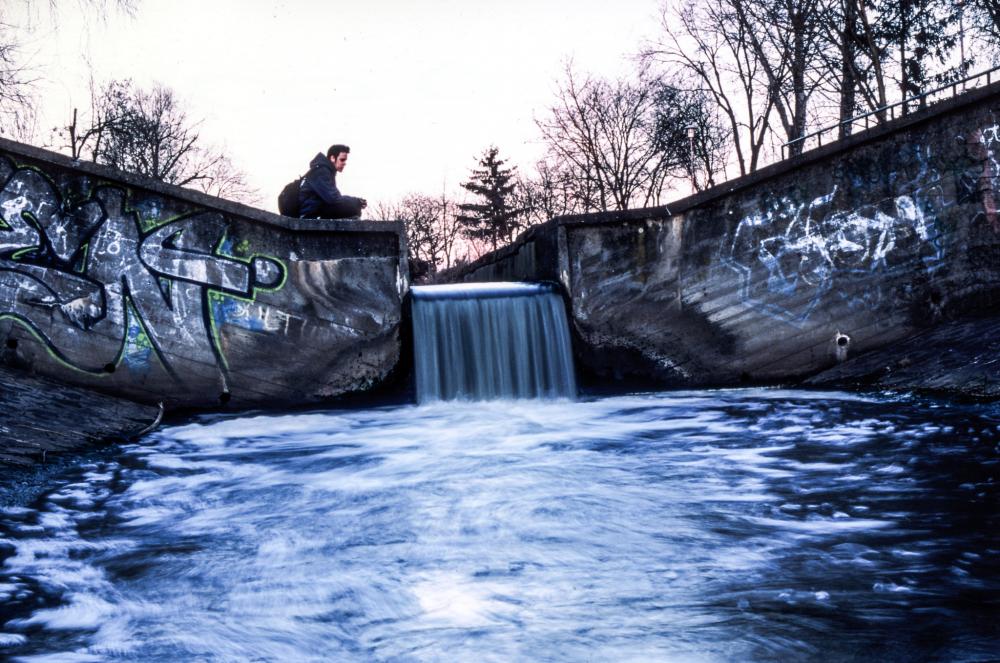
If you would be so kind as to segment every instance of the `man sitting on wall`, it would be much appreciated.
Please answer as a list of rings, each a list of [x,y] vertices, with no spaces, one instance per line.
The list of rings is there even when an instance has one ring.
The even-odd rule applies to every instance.
[[[336,173],[344,171],[350,150],[347,145],[335,144],[330,147],[325,158],[321,152],[312,159],[308,173],[302,180],[299,190],[299,217],[304,218],[312,218],[331,219],[360,217],[362,210],[368,205],[364,199],[341,194],[336,184]]]

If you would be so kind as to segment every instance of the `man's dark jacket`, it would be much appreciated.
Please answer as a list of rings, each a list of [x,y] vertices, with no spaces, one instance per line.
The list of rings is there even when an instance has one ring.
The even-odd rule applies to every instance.
[[[341,194],[336,185],[336,171],[330,159],[319,152],[310,163],[310,169],[300,184],[299,195],[300,210],[298,215],[302,218],[321,218],[328,219],[359,217],[362,209],[361,199]]]

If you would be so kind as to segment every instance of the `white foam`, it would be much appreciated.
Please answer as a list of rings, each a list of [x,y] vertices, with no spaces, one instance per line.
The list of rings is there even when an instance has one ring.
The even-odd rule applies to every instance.
[[[11,620],[8,624],[15,626],[24,626],[41,625],[54,630],[95,629],[99,628],[106,619],[115,613],[115,608],[111,603],[91,594],[72,594],[65,598],[69,600],[69,604],[55,608],[38,610],[26,618]]]
[[[18,657],[13,660],[28,663],[87,663],[104,661],[106,659],[102,656],[80,652],[62,652],[52,654],[25,656]]]
[[[24,644],[27,640],[26,636],[21,634],[17,634],[0,632],[0,647],[7,647]]]

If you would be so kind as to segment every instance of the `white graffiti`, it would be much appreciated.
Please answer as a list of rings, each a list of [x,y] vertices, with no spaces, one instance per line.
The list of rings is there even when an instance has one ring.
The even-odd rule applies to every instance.
[[[958,187],[959,203],[972,202],[981,204],[982,211],[978,212],[973,222],[987,222],[994,232],[1000,232],[1000,216],[997,211],[1000,204],[1000,161],[998,153],[1000,149],[1000,125],[995,124],[974,131],[967,135],[956,136],[957,141],[965,146],[965,155],[967,163],[958,175]]]
[[[42,174],[29,168],[18,168],[0,156],[0,317],[11,318],[32,331],[56,359],[80,371],[103,375],[119,361],[130,338],[141,333],[145,345],[157,357],[165,372],[182,385],[186,375],[226,369],[214,337],[208,291],[251,299],[258,288],[278,287],[285,269],[271,258],[256,256],[244,261],[219,251],[229,227],[228,221],[217,212],[200,212],[144,230],[137,213],[126,205],[126,191],[114,186],[97,186],[83,202],[62,201],[59,189]]]
[[[937,216],[945,204],[938,173],[930,166],[926,149],[916,149],[904,170],[887,174],[888,182],[896,194],[873,203],[863,202],[866,187],[874,188],[868,179],[834,185],[826,194],[801,202],[791,193],[766,200],[763,206],[742,217],[722,248],[722,265],[740,275],[740,297],[744,304],[771,316],[795,324],[804,323],[827,296],[845,297],[837,287],[839,281],[865,278],[874,272],[890,272],[903,264],[916,263],[925,270],[937,269],[944,255],[938,241]],[[861,307],[876,306],[883,294],[877,289],[865,289],[863,296],[851,295],[849,305]],[[842,289],[853,293],[855,288]]]

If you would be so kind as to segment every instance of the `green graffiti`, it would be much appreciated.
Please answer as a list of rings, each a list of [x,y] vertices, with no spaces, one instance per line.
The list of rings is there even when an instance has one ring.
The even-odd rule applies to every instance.
[[[58,364],[75,372],[84,374],[91,377],[104,378],[109,374],[103,368],[93,369],[82,368],[74,364],[60,354],[46,337],[39,332],[29,320],[17,314],[11,313],[0,314],[0,320],[10,320],[18,325],[26,331],[41,345],[45,348],[48,355]],[[111,364],[117,366],[124,352],[124,338],[115,359]]]
[[[24,256],[32,253],[39,250],[41,248],[37,246],[26,247],[19,250],[10,256],[12,260],[17,260]]]

